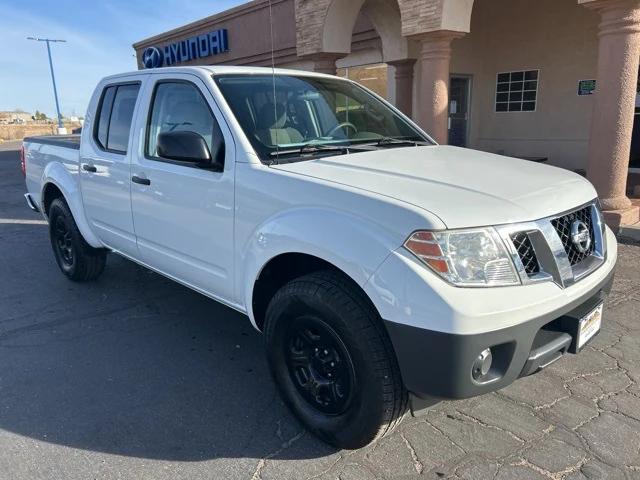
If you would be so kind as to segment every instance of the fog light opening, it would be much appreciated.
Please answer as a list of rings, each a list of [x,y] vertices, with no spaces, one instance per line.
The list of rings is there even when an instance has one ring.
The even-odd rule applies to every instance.
[[[487,348],[480,353],[474,362],[472,368],[472,376],[474,380],[482,380],[490,371],[493,359],[492,353],[490,348]]]

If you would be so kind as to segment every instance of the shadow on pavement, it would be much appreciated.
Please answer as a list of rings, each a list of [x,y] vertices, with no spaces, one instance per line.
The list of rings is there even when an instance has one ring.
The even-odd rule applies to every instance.
[[[194,461],[226,457],[316,458],[334,452],[303,430],[282,404],[268,372],[261,335],[254,331],[246,317],[173,282],[112,254],[104,275],[95,283],[75,284],[65,279],[54,264],[45,224],[2,223],[0,229],[0,292],[0,428],[17,434],[71,447],[128,456],[176,461]],[[26,210],[21,197],[24,190],[22,177],[12,161],[0,163],[0,177],[5,189],[0,194],[0,217],[19,219],[42,218]]]

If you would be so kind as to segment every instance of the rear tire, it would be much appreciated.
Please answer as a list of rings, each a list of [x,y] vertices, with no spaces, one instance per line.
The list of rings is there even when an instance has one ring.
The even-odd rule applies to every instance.
[[[49,220],[49,227],[51,243],[56,261],[60,269],[69,279],[79,282],[94,280],[100,276],[104,270],[106,263],[106,250],[93,248],[85,241],[76,224],[72,214],[66,202],[61,198],[57,198],[52,201],[48,214]]]
[[[377,313],[362,292],[348,279],[337,272],[321,271],[292,280],[278,291],[267,308],[265,324],[265,336],[270,369],[285,402],[301,422],[313,433],[336,448],[354,449],[362,447],[392,431],[401,420],[407,409],[408,396],[403,384],[391,342]]]

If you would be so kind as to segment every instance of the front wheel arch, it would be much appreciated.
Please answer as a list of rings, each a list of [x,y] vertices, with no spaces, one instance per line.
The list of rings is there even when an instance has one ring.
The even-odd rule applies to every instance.
[[[366,293],[354,279],[341,269],[326,260],[313,255],[296,252],[291,252],[278,255],[270,259],[261,269],[254,283],[253,287],[251,307],[256,326],[261,332],[264,325],[266,311],[270,301],[279,289],[293,279],[322,270],[332,271],[341,276],[360,292],[363,298],[367,300],[372,308],[378,313],[377,309]]]

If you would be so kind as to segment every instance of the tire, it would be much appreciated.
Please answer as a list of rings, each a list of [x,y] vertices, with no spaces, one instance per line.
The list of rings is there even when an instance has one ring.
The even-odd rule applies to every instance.
[[[408,395],[403,383],[391,343],[379,316],[362,292],[347,278],[337,272],[327,270],[313,273],[290,281],[277,292],[267,308],[265,324],[265,337],[270,370],[285,402],[306,428],[326,442],[338,448],[349,449],[360,448],[392,431],[407,411]]]
[[[94,280],[100,276],[104,270],[106,263],[106,250],[93,248],[86,242],[78,229],[72,214],[66,202],[61,198],[57,198],[52,201],[48,214],[50,239],[56,261],[60,269],[69,279],[79,282]]]

